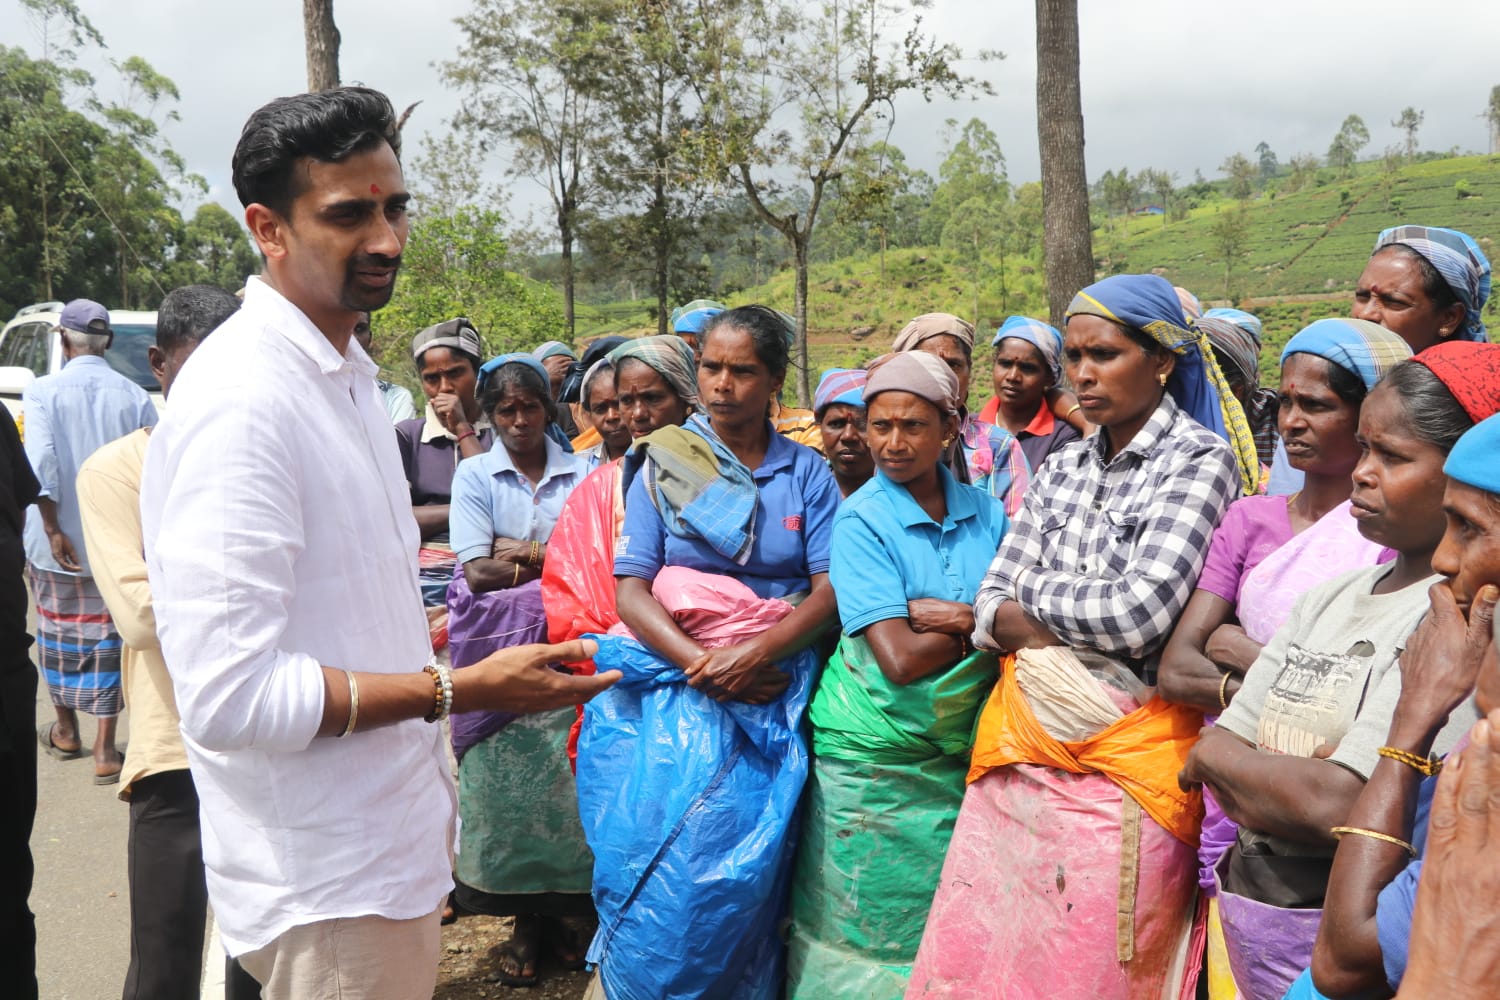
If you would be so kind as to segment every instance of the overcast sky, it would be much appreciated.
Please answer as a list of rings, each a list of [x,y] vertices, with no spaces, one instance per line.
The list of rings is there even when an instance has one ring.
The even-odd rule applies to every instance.
[[[1391,121],[1409,104],[1426,113],[1419,139],[1424,149],[1485,150],[1488,135],[1480,115],[1499,76],[1500,14],[1494,0],[1442,0],[1431,17],[1405,4],[1389,14],[1367,0],[1261,0],[1256,4],[1169,0],[1080,0],[1082,83],[1089,178],[1118,167],[1169,169],[1188,182],[1197,168],[1212,179],[1226,156],[1266,140],[1284,163],[1299,151],[1323,154],[1346,114],[1360,113],[1373,134],[1367,156],[1400,141]],[[247,113],[270,98],[306,88],[300,0],[267,0],[236,6],[207,0],[76,0],[104,36],[113,59],[139,54],[179,85],[181,119],[167,133],[192,170],[208,178],[212,197],[240,215],[229,180],[229,160]],[[992,81],[996,96],[929,107],[914,97],[898,105],[893,139],[913,165],[937,173],[944,119],[982,117],[999,136],[1014,183],[1037,179],[1034,12],[1032,0],[936,0],[926,15],[928,29],[973,53],[982,48],[1004,51],[1003,62],[967,67]],[[422,99],[409,130],[441,133],[459,98],[442,85],[434,65],[462,44],[453,19],[468,8],[468,0],[337,0],[335,14],[342,34],[341,77],[385,90],[398,108]],[[0,40],[38,54],[40,43],[16,0],[0,0]],[[84,53],[79,64],[96,72],[104,97],[120,96],[102,56]],[[521,213],[538,205],[541,192],[514,181],[511,200]]]

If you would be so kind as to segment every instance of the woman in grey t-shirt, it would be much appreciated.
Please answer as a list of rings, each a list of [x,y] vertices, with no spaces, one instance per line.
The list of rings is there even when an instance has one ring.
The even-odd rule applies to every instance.
[[[1218,870],[1220,915],[1236,987],[1243,996],[1279,998],[1310,960],[1335,845],[1332,828],[1342,824],[1376,763],[1401,686],[1397,660],[1406,639],[1427,610],[1432,556],[1444,532],[1442,464],[1453,444],[1473,422],[1443,380],[1418,360],[1399,363],[1363,402],[1358,429],[1363,454],[1353,474],[1353,512],[1362,535],[1397,552],[1394,562],[1349,573],[1307,592],[1251,668],[1240,691],[1215,729],[1206,731],[1183,769],[1183,783],[1206,785],[1242,830]],[[1471,713],[1456,713],[1436,745],[1443,753],[1475,718]]]

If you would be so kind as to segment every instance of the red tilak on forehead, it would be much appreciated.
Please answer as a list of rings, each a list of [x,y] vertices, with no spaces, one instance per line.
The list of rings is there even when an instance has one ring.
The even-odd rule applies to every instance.
[[[370,186],[370,193],[378,195],[380,192],[378,185],[372,183]]]
[[[1289,383],[1287,390],[1288,393],[1295,393],[1296,389],[1296,385],[1294,381],[1293,383]]]

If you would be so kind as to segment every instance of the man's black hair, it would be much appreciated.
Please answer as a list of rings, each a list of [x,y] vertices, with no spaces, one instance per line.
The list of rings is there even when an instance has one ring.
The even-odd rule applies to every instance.
[[[253,113],[243,129],[232,160],[233,183],[242,206],[260,203],[285,217],[304,186],[304,173],[297,168],[304,158],[332,164],[386,142],[399,159],[401,139],[393,106],[384,94],[365,87],[345,87],[276,99]]]
[[[220,325],[239,309],[241,302],[234,294],[214,286],[199,284],[177,288],[167,294],[158,308],[156,335],[156,346],[162,350],[169,352],[186,343],[197,343]]]

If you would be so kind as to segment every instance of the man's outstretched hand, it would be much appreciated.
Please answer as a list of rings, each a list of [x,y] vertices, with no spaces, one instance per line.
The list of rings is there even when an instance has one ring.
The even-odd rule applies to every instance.
[[[599,646],[591,640],[575,640],[564,644],[529,644],[501,650],[470,666],[453,671],[453,711],[501,711],[525,714],[553,710],[586,702],[618,681],[622,675],[618,670],[587,676],[576,676],[554,670],[550,664],[587,660],[593,656]]]

